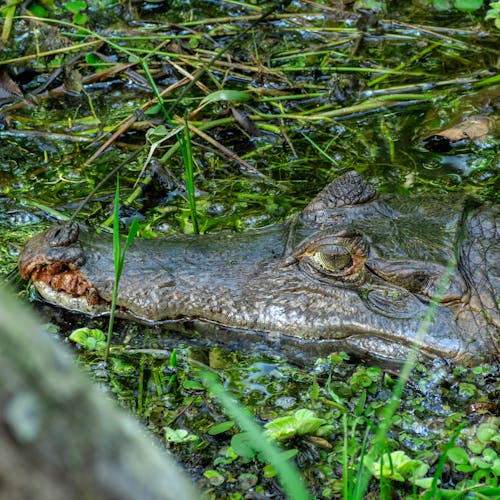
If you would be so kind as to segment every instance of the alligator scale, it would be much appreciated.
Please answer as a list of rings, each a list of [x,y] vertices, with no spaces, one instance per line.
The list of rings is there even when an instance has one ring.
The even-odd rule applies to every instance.
[[[402,360],[414,344],[425,357],[442,357],[456,363],[471,365],[493,360],[498,356],[500,321],[499,302],[500,284],[499,207],[449,195],[406,197],[378,193],[355,172],[348,172],[327,186],[302,212],[283,224],[239,233],[225,233],[196,236],[179,235],[161,240],[135,240],[128,251],[119,289],[118,304],[121,314],[140,321],[155,322],[194,320],[217,328],[230,338],[233,332],[247,332],[247,338],[293,339],[297,348],[325,354],[336,349],[391,360]],[[109,310],[113,290],[114,270],[111,236],[97,233],[87,227],[72,223],[53,226],[28,241],[19,258],[19,269],[25,279],[31,278],[42,296],[51,303],[90,314],[100,314]]]

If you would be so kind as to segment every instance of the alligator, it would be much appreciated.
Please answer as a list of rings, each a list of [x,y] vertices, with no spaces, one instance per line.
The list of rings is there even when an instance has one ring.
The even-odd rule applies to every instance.
[[[201,235],[178,235],[156,240],[136,239],[129,248],[120,282],[117,302],[119,315],[148,323],[190,321],[208,330],[214,329],[226,337],[241,335],[253,342],[267,341],[292,346],[295,351],[320,355],[341,351],[388,361],[403,361],[414,348],[422,359],[442,358],[461,365],[473,365],[498,359],[500,322],[499,299],[500,283],[499,206],[449,194],[405,196],[378,192],[355,171],[348,171],[324,188],[302,211],[281,224],[237,233],[217,233]],[[55,225],[29,240],[20,254],[19,269],[23,278],[31,279],[43,298],[59,306],[92,315],[109,313],[113,290],[114,268],[111,235],[97,232],[82,224],[65,223]]]

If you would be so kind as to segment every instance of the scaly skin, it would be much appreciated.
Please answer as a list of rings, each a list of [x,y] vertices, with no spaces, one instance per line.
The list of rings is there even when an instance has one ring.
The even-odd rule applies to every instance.
[[[161,240],[136,240],[129,249],[119,287],[118,304],[122,315],[150,323],[182,319],[197,320],[218,327],[229,338],[236,332],[247,332],[247,338],[293,339],[297,349],[325,354],[333,350],[343,350],[389,360],[403,360],[412,345],[416,345],[423,356],[444,358],[460,364],[471,365],[494,359],[498,355],[500,320],[498,301],[500,287],[499,206],[479,205],[458,197],[413,197],[379,196],[356,172],[349,172],[326,187],[300,214],[284,224],[246,232],[171,237]],[[31,278],[42,295],[50,302],[90,314],[97,314],[108,310],[112,295],[114,272],[111,236],[98,234],[81,224],[56,225],[28,241],[19,258],[19,269],[25,279]],[[431,322],[422,334],[422,322],[433,299],[438,302]],[[457,264],[447,272],[450,263]]]

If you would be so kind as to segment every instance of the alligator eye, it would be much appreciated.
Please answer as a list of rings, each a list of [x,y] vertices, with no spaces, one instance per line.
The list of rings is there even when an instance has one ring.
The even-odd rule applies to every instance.
[[[350,252],[345,247],[337,245],[325,245],[322,249],[315,252],[312,257],[313,261],[318,265],[327,271],[332,272],[339,272],[347,270],[352,267],[353,261]]]
[[[327,283],[337,283],[358,284],[363,283],[365,276],[365,263],[368,257],[369,247],[368,243],[361,233],[344,231],[338,232],[322,231],[307,238],[294,249],[293,254],[284,261],[284,265],[289,265],[295,263],[305,272],[314,279]]]

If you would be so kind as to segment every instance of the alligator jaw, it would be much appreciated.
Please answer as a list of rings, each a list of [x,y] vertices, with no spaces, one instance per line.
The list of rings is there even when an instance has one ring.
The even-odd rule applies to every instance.
[[[110,309],[110,304],[104,300],[100,299],[94,289],[88,294],[73,295],[62,290],[55,289],[45,281],[37,280],[33,278],[33,284],[38,292],[44,300],[59,307],[63,307],[72,311],[78,312],[93,316],[109,313]],[[88,298],[93,297],[92,300]]]

